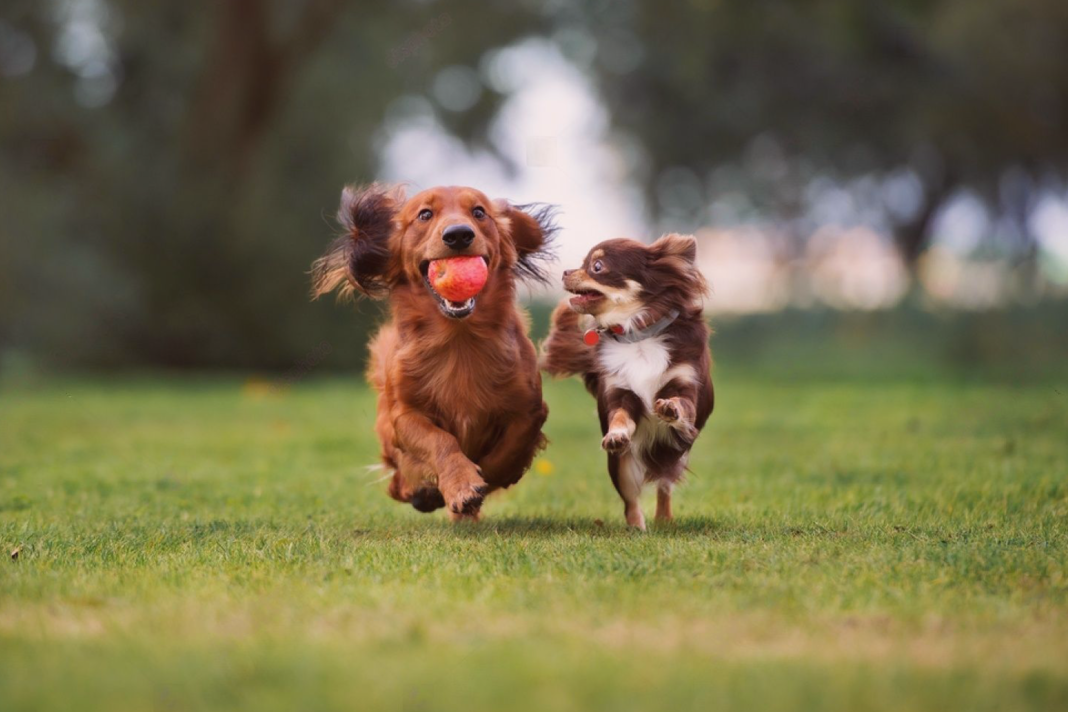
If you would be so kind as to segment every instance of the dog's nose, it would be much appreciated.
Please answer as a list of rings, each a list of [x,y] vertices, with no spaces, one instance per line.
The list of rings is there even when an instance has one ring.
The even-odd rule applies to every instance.
[[[446,227],[442,234],[442,240],[445,245],[451,249],[456,250],[461,250],[470,246],[474,239],[475,235],[474,231],[470,226],[463,224],[457,224]]]
[[[573,270],[564,270],[563,273],[563,278],[566,280],[575,270],[571,269]]]

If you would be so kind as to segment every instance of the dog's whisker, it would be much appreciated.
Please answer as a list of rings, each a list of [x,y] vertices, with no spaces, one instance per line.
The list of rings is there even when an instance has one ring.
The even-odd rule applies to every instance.
[[[394,474],[395,470],[391,468],[387,468],[384,464],[377,464],[375,465],[369,465],[364,468],[368,473],[375,472],[384,471],[384,474],[367,482],[367,486],[372,486],[387,480],[391,478]]]

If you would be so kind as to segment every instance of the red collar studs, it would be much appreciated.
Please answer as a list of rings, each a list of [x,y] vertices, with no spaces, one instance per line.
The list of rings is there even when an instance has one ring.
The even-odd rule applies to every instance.
[[[605,329],[592,328],[584,332],[583,339],[584,343],[590,346],[594,346],[598,344],[600,340],[600,335]],[[613,334],[620,335],[625,333],[624,328],[620,325],[613,325],[606,330],[613,332]]]

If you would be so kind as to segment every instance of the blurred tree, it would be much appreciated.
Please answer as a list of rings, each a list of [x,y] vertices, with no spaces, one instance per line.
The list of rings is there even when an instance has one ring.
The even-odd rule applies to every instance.
[[[898,197],[883,210],[907,259],[914,262],[929,238],[934,215],[958,187],[973,188],[1000,217],[1001,232],[1017,255],[1034,251],[1029,219],[1033,202],[1050,181],[1064,181],[1068,172],[1068,4],[1061,0],[859,0],[721,2],[717,0],[581,0],[577,2],[369,0],[357,6],[337,0],[219,0],[213,3],[146,3],[129,0],[6,0],[0,9],[0,356],[21,349],[56,363],[288,368],[330,337],[332,361],[354,363],[378,309],[362,306],[357,318],[328,304],[308,304],[305,270],[334,229],[319,216],[332,209],[342,182],[371,180],[388,130],[413,106],[430,107],[441,126],[475,146],[494,150],[487,131],[503,99],[476,71],[485,53],[550,31],[564,52],[591,74],[660,219],[706,223],[723,189],[741,194],[756,212],[774,215],[803,236],[814,187],[855,179],[896,187],[871,193]],[[444,88],[473,81],[473,102],[451,103]]]
[[[941,0],[937,2],[874,0],[757,1],[744,3],[692,0],[596,2],[567,4],[558,14],[560,46],[579,62],[589,62],[616,127],[643,147],[643,180],[655,212],[678,212],[687,190],[693,194],[688,218],[698,224],[719,185],[717,168],[743,164],[756,148],[758,160],[777,148],[782,155],[764,171],[727,172],[728,179],[749,178],[782,217],[793,218],[807,183],[821,175],[837,181],[866,175],[906,177],[904,188],[913,190],[903,209],[887,211],[903,256],[913,264],[928,241],[934,215],[957,188],[973,188],[1011,227],[1017,253],[1034,249],[1027,218],[1042,181],[1068,174],[1068,4],[1060,0]]]
[[[332,211],[343,183],[373,179],[381,127],[398,97],[426,94],[442,67],[476,65],[483,51],[509,44],[538,28],[540,13],[526,4],[503,1],[445,3],[370,1],[358,5],[332,0],[220,0],[214,3],[149,4],[127,0],[8,0],[0,8],[0,188],[4,214],[0,229],[0,353],[22,348],[55,363],[287,368],[329,337],[331,360],[353,363],[363,360],[362,342],[378,310],[364,304],[357,319],[330,304],[309,304],[306,270],[334,229],[322,216]],[[473,106],[460,114],[440,112],[450,131],[476,142],[502,99],[487,87]]]

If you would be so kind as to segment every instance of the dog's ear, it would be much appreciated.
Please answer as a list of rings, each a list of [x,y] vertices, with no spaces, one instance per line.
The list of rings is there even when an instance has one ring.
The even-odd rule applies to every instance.
[[[691,235],[682,235],[673,233],[662,236],[648,247],[651,259],[651,268],[664,272],[663,280],[682,279],[687,290],[703,295],[708,294],[708,284],[696,265],[697,239]]]
[[[394,218],[404,200],[404,189],[375,183],[365,187],[346,186],[343,191],[337,218],[344,232],[332,243],[326,253],[312,264],[312,295],[315,299],[338,288],[340,298],[350,297],[358,293],[374,298],[381,298],[388,295],[395,269],[389,244],[390,238],[395,229]]]
[[[651,244],[649,248],[655,259],[678,260],[691,266],[695,264],[697,243],[696,238],[691,235],[683,235],[672,233],[661,237]]]
[[[511,244],[515,251],[513,269],[518,277],[548,284],[551,280],[545,265],[554,257],[554,240],[558,227],[556,223],[557,207],[552,205],[537,203],[514,206],[503,199],[494,202],[496,223],[502,234]]]

